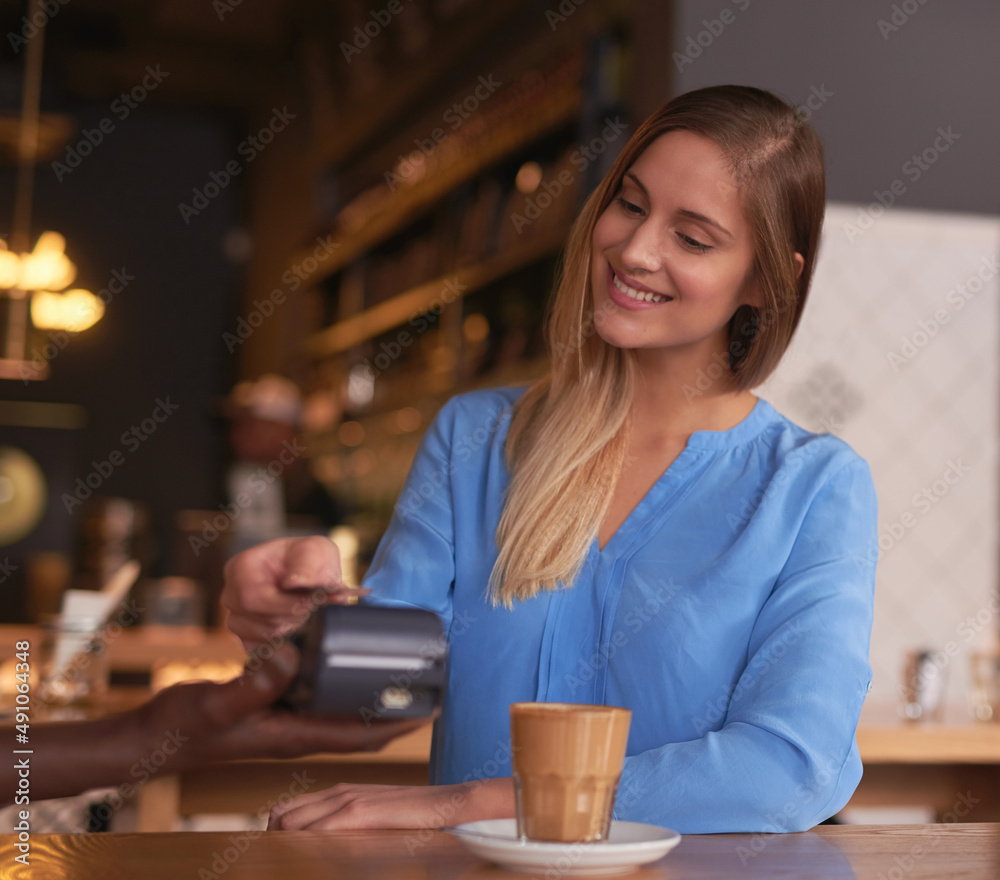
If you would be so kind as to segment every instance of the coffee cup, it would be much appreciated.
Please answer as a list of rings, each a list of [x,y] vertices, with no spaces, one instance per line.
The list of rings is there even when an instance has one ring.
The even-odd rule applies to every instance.
[[[626,748],[632,711],[623,708],[597,705],[558,703],[515,703],[510,706],[512,759],[517,808],[517,832],[521,839],[563,842],[593,842],[607,839]]]

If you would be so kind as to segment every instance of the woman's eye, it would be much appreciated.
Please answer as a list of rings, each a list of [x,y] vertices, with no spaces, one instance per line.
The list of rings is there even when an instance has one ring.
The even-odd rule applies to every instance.
[[[703,253],[711,249],[711,246],[702,243],[682,233],[678,233],[678,236],[685,245],[693,249]]]
[[[628,214],[638,215],[642,213],[641,207],[630,202],[621,196],[617,196],[616,201],[622,208]]]

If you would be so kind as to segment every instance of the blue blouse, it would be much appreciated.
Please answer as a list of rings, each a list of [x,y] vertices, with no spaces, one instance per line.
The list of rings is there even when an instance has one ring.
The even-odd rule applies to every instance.
[[[436,727],[432,783],[451,783],[511,775],[508,704],[518,701],[561,701],[627,706],[634,714],[614,818],[667,826],[684,833],[806,830],[836,812],[848,801],[862,774],[854,732],[872,674],[868,662],[877,545],[875,492],[867,464],[840,439],[801,430],[760,399],[746,419],[727,431],[698,431],[601,551],[594,540],[576,583],[505,608],[490,606],[486,589],[497,553],[495,535],[509,478],[503,449],[513,405],[524,389],[504,388],[460,395],[445,404],[424,437],[391,521],[363,584],[373,591],[367,602],[428,608],[439,614],[449,635],[451,670],[444,712]]]

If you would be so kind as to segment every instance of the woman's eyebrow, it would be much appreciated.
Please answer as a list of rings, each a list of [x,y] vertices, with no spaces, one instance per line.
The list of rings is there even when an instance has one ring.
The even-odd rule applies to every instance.
[[[687,209],[679,209],[678,214],[707,224],[721,232],[731,240],[735,239],[735,236],[727,229],[716,221],[700,213]],[[650,198],[648,190],[642,182],[633,172],[629,171],[624,175],[628,178],[638,187],[646,198]]]
[[[633,172],[629,171],[624,175],[627,177],[640,189],[644,196],[648,198],[649,194],[647,188]]]
[[[702,214],[686,209],[679,209],[678,213],[682,215],[705,223],[720,231],[730,239],[736,238],[730,231],[714,220]]]

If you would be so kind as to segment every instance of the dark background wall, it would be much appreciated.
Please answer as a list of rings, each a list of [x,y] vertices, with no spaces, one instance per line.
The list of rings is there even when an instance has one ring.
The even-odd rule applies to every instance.
[[[829,198],[866,204],[898,178],[908,187],[896,204],[904,207],[987,213],[1000,212],[1000,4],[992,0],[840,0],[830,3],[793,0],[682,0],[677,4],[673,50],[690,51],[688,40],[706,29],[704,20],[719,19],[722,8],[730,10],[734,18],[693,61],[674,67],[676,92],[727,82],[756,85],[779,93],[798,105],[823,88],[830,94],[811,117],[827,149]],[[916,182],[900,170],[912,155],[932,146],[939,127],[949,128],[960,137]],[[880,31],[879,19],[899,29]]]
[[[33,230],[53,229],[65,234],[69,257],[78,265],[77,285],[96,291],[106,287],[115,272],[135,278],[108,303],[104,318],[92,328],[72,338],[51,362],[51,378],[42,382],[0,381],[0,399],[74,403],[86,409],[86,426],[47,443],[58,447],[59,464],[46,463],[50,481],[74,484],[117,450],[125,457],[95,493],[141,500],[150,508],[159,551],[149,573],[170,574],[175,512],[185,508],[211,508],[219,501],[225,442],[218,406],[234,379],[235,364],[221,337],[234,324],[241,279],[239,269],[224,256],[224,236],[241,221],[242,182],[238,179],[186,226],[177,207],[232,157],[241,135],[232,121],[217,113],[147,103],[132,113],[61,183],[49,166],[38,169]],[[56,497],[40,530],[2,553],[20,568],[3,588],[1,607],[6,618],[19,615],[24,556],[35,550],[70,550],[79,526],[82,507],[74,504],[71,514]],[[151,416],[159,399],[178,408],[144,440],[122,440],[122,434]],[[69,104],[81,130],[94,127],[109,111],[110,100]],[[14,172],[4,168],[0,182],[0,230],[9,228]],[[23,431],[0,428],[0,444],[23,439]],[[28,450],[42,447],[31,441]]]

